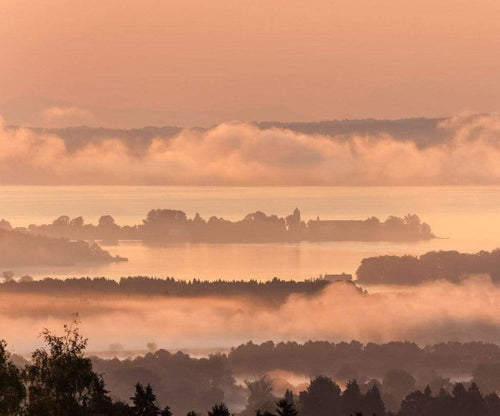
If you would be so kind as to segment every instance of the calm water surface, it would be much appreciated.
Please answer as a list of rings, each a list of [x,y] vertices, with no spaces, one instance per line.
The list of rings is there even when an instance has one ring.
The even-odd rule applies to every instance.
[[[215,215],[233,220],[257,210],[282,216],[289,214],[296,206],[301,210],[303,218],[360,219],[376,216],[383,220],[390,215],[404,216],[408,213],[415,213],[430,224],[435,233],[442,238],[426,242],[397,244],[391,243],[337,242],[286,244],[177,244],[149,247],[137,242],[122,241],[117,245],[105,247],[109,252],[130,258],[129,262],[97,266],[79,266],[67,268],[20,268],[13,271],[17,274],[28,273],[36,277],[49,276],[105,276],[113,278],[131,275],[173,276],[178,278],[269,279],[275,276],[294,279],[315,277],[321,274],[343,272],[354,273],[362,258],[380,254],[419,254],[429,250],[452,249],[467,251],[490,250],[500,245],[500,187],[421,187],[417,188],[393,187],[305,187],[271,188],[177,187],[0,187],[0,218],[8,219],[15,227],[50,222],[59,215],[84,216],[87,222],[95,222],[103,214],[111,214],[119,224],[139,224],[151,208],[183,209],[190,217],[197,212],[205,218]]]

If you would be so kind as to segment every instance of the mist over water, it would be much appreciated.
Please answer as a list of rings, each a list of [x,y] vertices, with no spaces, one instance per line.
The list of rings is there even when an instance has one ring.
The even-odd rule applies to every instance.
[[[305,187],[271,188],[179,187],[0,187],[1,215],[17,226],[26,226],[31,223],[48,223],[60,215],[83,216],[87,222],[95,223],[102,214],[110,214],[121,224],[139,224],[151,208],[183,209],[190,216],[197,212],[204,217],[215,215],[234,220],[256,210],[287,216],[295,207],[300,207],[303,219],[363,219],[374,215],[383,220],[388,216],[415,213],[430,224],[435,234],[446,238],[414,243],[362,242],[338,242],[267,244],[178,244],[148,246],[139,242],[123,241],[104,249],[129,258],[128,262],[93,266],[14,268],[16,276],[29,274],[35,277],[102,276],[110,278],[133,275],[172,276],[183,279],[269,279],[273,277],[303,279],[326,273],[354,273],[363,258],[383,254],[416,254],[442,249],[470,252],[493,249],[499,245],[500,229],[497,208],[500,204],[500,187]],[[498,289],[486,279],[476,278],[457,286],[450,283],[437,282],[413,288],[370,287],[368,295],[361,295],[349,287],[334,287],[315,297],[293,296],[277,309],[246,299],[204,298],[190,299],[101,296],[74,296],[2,295],[2,316],[0,330],[16,352],[27,353],[40,341],[33,338],[43,327],[57,329],[77,311],[83,321],[83,330],[90,340],[89,350],[99,352],[108,351],[111,344],[118,344],[128,351],[146,351],[147,342],[154,342],[160,347],[173,349],[226,348],[246,341],[326,339],[332,341],[355,339],[380,342],[408,339],[422,344],[452,340],[479,340],[499,342]]]
[[[500,235],[497,208],[500,202],[500,187],[450,187],[424,188],[384,187],[372,188],[350,187],[233,188],[213,187],[0,187],[1,215],[18,226],[51,221],[59,215],[82,216],[89,222],[96,222],[102,214],[112,214],[119,224],[138,224],[150,208],[161,207],[184,209],[189,216],[198,211],[204,217],[216,215],[235,220],[256,209],[285,216],[298,206],[305,220],[317,217],[337,219],[366,218],[374,215],[384,219],[389,215],[404,215],[412,211],[429,223],[436,235],[447,238],[413,243],[361,242],[339,242],[268,244],[173,244],[161,246],[148,246],[138,242],[122,241],[117,245],[104,247],[112,253],[128,257],[128,262],[94,266],[25,268],[13,269],[17,276],[27,273],[36,277],[103,276],[110,278],[132,275],[174,276],[178,278],[269,279],[273,277],[300,279],[319,276],[324,273],[355,272],[362,258],[382,254],[417,254],[440,249],[472,252],[497,248]],[[292,296],[277,309],[247,299],[203,298],[191,299],[102,296],[74,296],[2,295],[2,318],[0,330],[16,352],[26,353],[38,342],[32,337],[44,327],[56,329],[69,320],[73,312],[79,312],[91,351],[106,352],[111,344],[118,344],[128,351],[145,351],[148,341],[169,349],[227,348],[246,341],[327,339],[331,341],[352,340],[383,342],[408,339],[422,344],[453,340],[478,340],[499,342],[499,290],[487,278],[477,277],[458,285],[438,281],[416,287],[370,287],[368,295],[362,295],[350,287],[336,286],[315,297]]]

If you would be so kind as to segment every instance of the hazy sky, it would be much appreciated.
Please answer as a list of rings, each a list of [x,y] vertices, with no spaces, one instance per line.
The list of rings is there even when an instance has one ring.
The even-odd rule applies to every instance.
[[[464,111],[489,112],[500,110],[500,53],[500,2],[496,0],[421,0],[417,1],[397,0],[172,0],[164,1],[98,0],[0,0],[0,113],[8,123],[57,125],[72,124],[94,124],[120,126],[155,124],[205,125],[221,121],[266,119],[307,120],[374,117],[379,118],[448,115]]]

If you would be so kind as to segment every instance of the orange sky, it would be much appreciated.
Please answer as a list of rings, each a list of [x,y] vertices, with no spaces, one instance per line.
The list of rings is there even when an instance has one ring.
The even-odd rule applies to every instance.
[[[374,117],[378,118],[447,115],[465,111],[488,112],[500,110],[500,52],[500,2],[496,0],[419,0],[329,0],[171,0],[165,1],[95,0],[49,1],[0,0],[0,113],[7,122],[50,125],[91,124],[126,126],[157,124],[205,125],[226,120],[252,120],[256,119],[307,120]]]

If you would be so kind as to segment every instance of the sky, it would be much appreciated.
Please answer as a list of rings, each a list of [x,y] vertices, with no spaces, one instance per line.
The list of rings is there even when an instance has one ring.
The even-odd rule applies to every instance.
[[[208,126],[225,121],[278,120],[286,121],[297,120],[309,121],[349,118],[401,118],[419,116],[446,116],[465,112],[490,113],[500,110],[500,53],[500,3],[496,0],[419,0],[308,0],[172,0],[166,1],[96,0],[0,0],[0,114],[7,124],[58,126],[87,124],[116,127],[136,127],[146,125]]]

